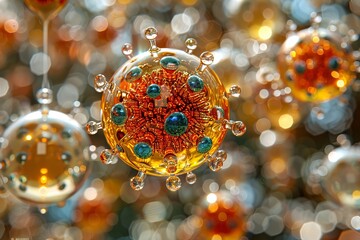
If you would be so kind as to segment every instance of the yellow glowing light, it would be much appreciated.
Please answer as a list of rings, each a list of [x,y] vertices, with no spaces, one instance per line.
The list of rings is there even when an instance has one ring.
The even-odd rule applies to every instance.
[[[341,88],[345,86],[345,82],[343,80],[339,79],[336,83],[337,87]]]
[[[41,208],[40,211],[41,214],[46,214],[47,210],[46,208]]]
[[[41,168],[40,171],[41,175],[42,173],[43,175],[48,173],[48,169],[46,168]]]
[[[291,57],[295,58],[296,56],[296,51],[291,51],[290,54]]]
[[[29,141],[32,140],[32,136],[29,134],[25,136],[25,140]]]
[[[312,39],[313,42],[315,43],[319,43],[320,40],[318,36],[314,36]]]
[[[209,204],[208,209],[209,212],[212,213],[216,212],[218,209],[218,204],[216,203],[211,203],[213,204]]]
[[[292,127],[294,123],[294,121],[293,117],[289,114],[284,114],[280,116],[278,120],[279,126],[284,129],[288,129]]]
[[[270,166],[271,169],[275,174],[279,174],[285,171],[286,169],[286,163],[284,159],[280,158],[276,158],[271,161]]]
[[[212,236],[211,240],[222,240],[222,237],[218,234],[216,234]]]
[[[357,190],[353,191],[352,195],[353,199],[360,199],[360,190]]]
[[[47,182],[47,177],[45,176],[41,176],[40,180],[41,184],[46,184]]]
[[[332,71],[331,74],[332,77],[335,78],[339,78],[340,75],[339,72],[336,71]]]
[[[272,34],[272,29],[270,27],[266,26],[261,26],[258,31],[259,38],[263,40],[267,40],[271,38]]]

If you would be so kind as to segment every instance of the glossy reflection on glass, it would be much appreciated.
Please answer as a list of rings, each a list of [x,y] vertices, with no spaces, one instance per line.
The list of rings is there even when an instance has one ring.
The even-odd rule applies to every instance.
[[[359,209],[360,207],[360,147],[342,147],[336,149],[329,153],[327,157],[324,161],[323,166],[326,170],[325,174],[322,178],[321,182],[327,196],[333,201],[342,205],[353,207]]]
[[[3,136],[3,142],[0,153],[1,169],[6,188],[16,196],[25,202],[42,206],[54,203],[59,203],[64,201],[77,191],[86,178],[89,168],[88,155],[87,151],[89,144],[89,139],[86,133],[77,122],[61,112],[51,111],[45,113],[37,111],[32,112],[22,117],[7,128]]]

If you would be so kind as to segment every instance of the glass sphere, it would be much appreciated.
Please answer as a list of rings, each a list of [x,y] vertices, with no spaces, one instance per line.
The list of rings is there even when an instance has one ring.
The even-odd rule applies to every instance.
[[[221,236],[223,240],[241,239],[244,235],[246,231],[246,223],[245,212],[244,208],[238,199],[234,196],[228,192],[222,191],[216,193],[212,193],[208,194],[201,204],[201,207],[196,215],[203,220],[203,224],[198,234],[197,239],[214,239],[216,235]]]
[[[323,102],[343,94],[352,81],[355,77],[354,71],[355,71],[354,59],[349,45],[342,41],[337,34],[321,28],[320,29],[308,28],[288,37],[281,47],[278,57],[278,66],[281,78],[285,84],[290,87],[294,96],[300,101],[315,102]]]
[[[102,124],[105,136],[112,149],[116,151],[120,158],[126,163],[135,169],[145,172],[151,175],[162,176],[177,175],[189,172],[204,163],[206,155],[212,155],[220,145],[226,133],[226,129],[221,121],[229,118],[229,111],[227,94],[222,84],[215,73],[206,65],[212,62],[212,56],[202,55],[201,60],[197,57],[183,51],[172,49],[160,48],[155,51],[148,51],[133,57],[120,68],[116,72],[110,80],[102,98]]]
[[[335,202],[344,205],[360,209],[360,147],[342,147],[336,149],[329,153],[322,166],[325,167],[325,175],[321,179],[321,184],[326,193],[327,197],[328,197]]]
[[[55,17],[65,6],[67,4],[68,0],[24,0],[25,4],[35,13],[42,19],[44,20],[48,20]]]
[[[71,196],[79,189],[86,178],[89,167],[88,154],[87,149],[90,142],[86,133],[77,122],[66,115],[60,112],[50,110],[49,112],[35,111],[23,116],[14,123],[8,127],[4,133],[2,145],[0,151],[0,166],[5,184],[6,188],[17,197],[27,203],[38,205],[45,205],[62,202]]]

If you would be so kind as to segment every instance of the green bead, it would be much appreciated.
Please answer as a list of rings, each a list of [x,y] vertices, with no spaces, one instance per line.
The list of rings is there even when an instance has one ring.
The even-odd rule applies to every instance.
[[[179,136],[185,133],[187,129],[188,125],[188,120],[184,113],[179,112],[175,112],[171,114],[166,118],[164,126],[165,130],[169,135],[174,136]]]
[[[147,95],[151,98],[155,98],[159,96],[161,92],[161,89],[159,85],[155,84],[151,84],[147,89],[146,94],[147,92]]]
[[[111,120],[117,125],[123,125],[125,122],[127,118],[127,114],[126,109],[121,103],[117,103],[119,104],[114,105],[111,110]]]
[[[142,73],[142,69],[136,66],[132,68],[131,68],[129,72],[125,75],[125,80],[129,82],[132,82],[137,80],[141,77]]]
[[[200,153],[206,153],[210,150],[212,146],[212,142],[211,138],[210,138],[206,136],[202,138],[199,142],[197,146],[197,151]]]
[[[187,82],[189,87],[192,91],[197,92],[201,91],[204,87],[204,85],[203,81],[199,76],[195,75],[191,75],[188,79]]]
[[[180,60],[178,58],[171,56],[164,56],[160,61],[161,66],[166,70],[173,71],[177,70],[180,64]]]
[[[152,149],[150,145],[144,142],[138,142],[134,147],[134,152],[137,157],[144,159],[149,158],[152,154]]]

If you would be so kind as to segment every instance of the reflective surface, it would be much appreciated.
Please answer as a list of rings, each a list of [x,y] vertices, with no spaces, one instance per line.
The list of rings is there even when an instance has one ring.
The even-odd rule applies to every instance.
[[[228,119],[229,113],[225,89],[214,72],[209,68],[200,71],[200,58],[181,51],[172,49],[160,49],[153,57],[151,51],[143,53],[129,60],[117,71],[109,82],[109,86],[104,92],[102,102],[102,120],[105,136],[112,149],[117,149],[121,159],[134,168],[145,172],[151,175],[183,174],[195,169],[205,161],[204,154],[213,154],[221,143],[225,135],[226,129],[222,127],[221,120]],[[204,145],[203,138],[210,139]],[[206,55],[204,59],[206,65]]]
[[[25,4],[35,13],[41,18],[44,20],[48,20],[56,16],[64,7],[67,4],[68,0],[24,0]]]
[[[322,185],[324,189],[330,198],[334,201],[341,204],[356,208],[360,208],[360,147],[346,147],[336,149],[329,153],[323,165],[327,170],[327,174],[323,177],[322,181]]]
[[[6,188],[12,192],[15,196],[28,203],[40,205],[44,205],[62,202],[75,193],[82,184],[86,177],[89,167],[87,148],[89,145],[89,140],[86,134],[78,123],[64,114],[56,111],[49,111],[48,114],[36,111],[28,114],[22,117],[9,127],[8,127],[3,136],[5,140],[2,145],[0,155],[3,178]]]
[[[226,240],[239,239],[243,236],[246,231],[246,223],[244,209],[238,199],[234,196],[227,192],[221,191],[217,193],[211,193],[206,196],[202,203],[202,208],[198,215],[203,221],[203,225],[200,230],[197,239],[221,239]],[[215,238],[219,236],[222,238]]]
[[[340,35],[321,28],[317,30],[313,28],[308,28],[288,37],[281,47],[278,57],[278,66],[283,82],[292,89],[293,95],[299,100],[313,102],[323,102],[338,96],[344,93],[346,89],[352,82],[355,77],[354,71],[355,71],[354,59],[351,53],[350,46],[341,40]]]

